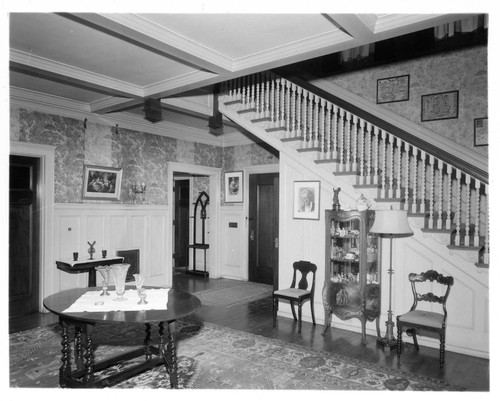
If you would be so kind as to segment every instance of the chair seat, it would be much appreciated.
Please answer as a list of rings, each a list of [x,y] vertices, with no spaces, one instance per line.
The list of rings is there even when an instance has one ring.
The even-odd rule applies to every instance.
[[[413,310],[398,317],[399,321],[403,324],[408,324],[421,326],[425,326],[433,328],[438,329],[442,328],[444,318],[443,314],[428,311],[418,310]]]
[[[275,296],[291,298],[298,299],[305,296],[310,294],[310,290],[305,290],[294,288],[287,288],[289,289],[284,289],[275,291],[274,294]]]

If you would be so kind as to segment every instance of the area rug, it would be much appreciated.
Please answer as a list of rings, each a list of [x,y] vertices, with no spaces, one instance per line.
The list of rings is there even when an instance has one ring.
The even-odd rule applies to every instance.
[[[195,294],[204,305],[211,306],[228,307],[232,307],[252,301],[271,295],[273,289],[272,285],[261,284],[250,282],[241,282],[240,284],[236,284],[229,287],[217,289],[212,289],[193,293]]]
[[[415,375],[323,351],[317,351],[304,347],[207,323],[183,320],[176,323],[179,387],[185,389],[280,389],[345,390],[455,391],[462,390],[438,380]],[[58,388],[58,371],[60,364],[60,329],[58,325],[51,325],[10,335],[10,386],[26,388]],[[96,361],[114,353],[142,346],[144,325],[124,323],[120,325],[102,324],[97,325],[94,338]],[[171,388],[164,366],[158,367],[117,385],[116,388]],[[114,366],[110,371],[117,371],[134,362]],[[157,335],[156,328],[153,332],[153,339]]]

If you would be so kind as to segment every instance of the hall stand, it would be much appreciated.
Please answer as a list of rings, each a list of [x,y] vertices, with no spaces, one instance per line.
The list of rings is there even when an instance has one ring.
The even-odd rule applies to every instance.
[[[186,248],[193,250],[193,267],[191,270],[187,269],[185,274],[200,276],[208,278],[209,274],[206,269],[206,253],[209,245],[205,243],[205,221],[207,217],[206,214],[206,208],[209,203],[209,198],[208,194],[203,190],[199,195],[195,203],[194,213],[193,218],[193,243]],[[202,250],[204,254],[204,259],[203,270],[196,269],[196,250]],[[202,233],[202,238],[201,243],[196,243],[197,237],[197,213],[200,206],[200,214]]]

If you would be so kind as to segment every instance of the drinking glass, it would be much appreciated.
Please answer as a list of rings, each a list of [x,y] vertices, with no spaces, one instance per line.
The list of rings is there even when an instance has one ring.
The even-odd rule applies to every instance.
[[[108,288],[110,276],[110,268],[107,266],[97,266],[95,269],[100,273],[103,279],[102,284],[102,291],[101,296],[106,296],[110,295],[108,292]]]
[[[123,301],[127,299],[123,296],[125,292],[125,283],[127,272],[131,264],[121,263],[123,264],[117,264],[111,265],[111,270],[113,273],[115,281],[115,290],[118,297],[113,300],[117,301]]]

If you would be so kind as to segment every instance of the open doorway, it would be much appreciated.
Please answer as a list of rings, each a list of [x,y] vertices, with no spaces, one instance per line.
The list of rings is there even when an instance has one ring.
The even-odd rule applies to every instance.
[[[207,207],[206,240],[209,245],[209,249],[206,254],[206,265],[211,277],[218,278],[220,274],[218,246],[219,240],[219,217],[221,184],[220,179],[220,169],[216,168],[173,162],[168,162],[168,179],[172,184],[168,202],[170,216],[168,220],[171,224],[172,239],[168,245],[167,253],[172,255],[172,270],[172,282],[178,274],[184,274],[195,267],[199,269],[205,262],[205,255],[199,251],[194,257],[189,247],[192,242],[201,242],[194,237],[193,231],[194,215],[194,204],[200,193],[205,191],[210,197],[210,201]],[[196,234],[201,237],[201,232]]]

